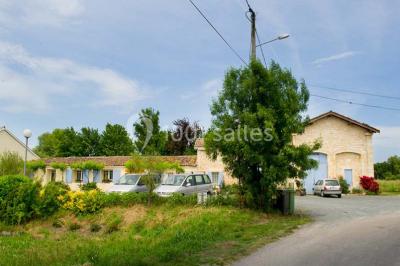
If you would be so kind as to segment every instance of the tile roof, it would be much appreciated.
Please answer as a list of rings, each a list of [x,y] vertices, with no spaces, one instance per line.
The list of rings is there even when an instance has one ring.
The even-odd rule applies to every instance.
[[[54,162],[61,163],[70,164],[78,162],[89,161],[95,161],[100,163],[104,163],[105,166],[123,166],[132,156],[101,156],[97,157],[60,157],[46,158],[42,160],[48,165]],[[156,156],[164,160],[170,162],[174,162],[178,163],[182,166],[197,166],[197,155],[191,156]]]

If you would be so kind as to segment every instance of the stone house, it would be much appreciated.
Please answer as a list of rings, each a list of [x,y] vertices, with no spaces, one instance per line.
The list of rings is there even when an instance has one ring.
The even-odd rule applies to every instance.
[[[304,183],[307,193],[312,193],[313,185],[318,179],[343,177],[351,187],[359,187],[359,177],[364,175],[373,176],[374,172],[372,138],[374,133],[379,133],[379,130],[366,124],[354,120],[338,113],[331,111],[311,119],[303,134],[293,135],[292,141],[294,145],[311,144],[316,141],[320,141],[322,145],[311,157],[319,162],[318,168],[309,171]],[[237,182],[224,170],[223,161],[219,158],[215,161],[211,161],[207,156],[205,152],[204,143],[204,139],[198,139],[195,146],[197,150],[197,165],[198,169],[208,169],[219,172],[224,172],[224,183],[229,184]]]

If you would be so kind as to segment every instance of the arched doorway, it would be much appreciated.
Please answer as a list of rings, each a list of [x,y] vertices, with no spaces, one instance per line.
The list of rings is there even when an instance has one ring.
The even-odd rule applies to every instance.
[[[310,154],[310,158],[316,160],[318,163],[318,167],[314,169],[309,170],[305,179],[304,180],[304,187],[306,190],[307,194],[313,194],[313,187],[316,181],[327,178],[328,176],[328,168],[327,155],[322,153],[315,153],[311,155]]]

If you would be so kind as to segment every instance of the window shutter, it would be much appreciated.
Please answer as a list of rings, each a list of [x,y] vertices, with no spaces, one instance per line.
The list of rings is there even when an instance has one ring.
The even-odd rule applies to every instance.
[[[87,169],[83,171],[83,183],[86,184],[89,182],[89,170]]]
[[[119,169],[114,169],[113,172],[113,183],[115,183],[119,181],[121,174],[121,170]]]
[[[70,184],[71,182],[72,184],[72,170],[71,168],[67,168],[66,171],[66,183]]]
[[[98,183],[100,183],[100,172],[102,171],[98,170],[93,170],[93,182]]]
[[[218,186],[221,187],[223,185],[224,181],[224,172],[219,172],[218,179]]]

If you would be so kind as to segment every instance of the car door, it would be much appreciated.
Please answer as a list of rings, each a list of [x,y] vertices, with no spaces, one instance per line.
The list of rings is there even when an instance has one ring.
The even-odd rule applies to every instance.
[[[137,187],[136,191],[139,192],[147,192],[148,190],[147,186],[145,184],[142,180],[142,177],[140,177],[137,183]]]
[[[322,180],[318,180],[315,185],[314,188],[314,192],[316,193],[320,193],[320,187],[321,189],[320,183],[321,185]]]
[[[212,192],[213,190],[213,185],[210,178],[207,174],[204,174],[203,177],[205,184],[205,188],[208,190],[206,191]]]
[[[201,174],[197,175],[195,175],[196,187],[197,192],[207,192],[207,184],[205,184],[203,177],[203,175]]]
[[[195,179],[193,175],[189,175],[191,176],[188,176],[183,184],[182,189],[183,194],[188,195],[195,193],[196,193]]]

